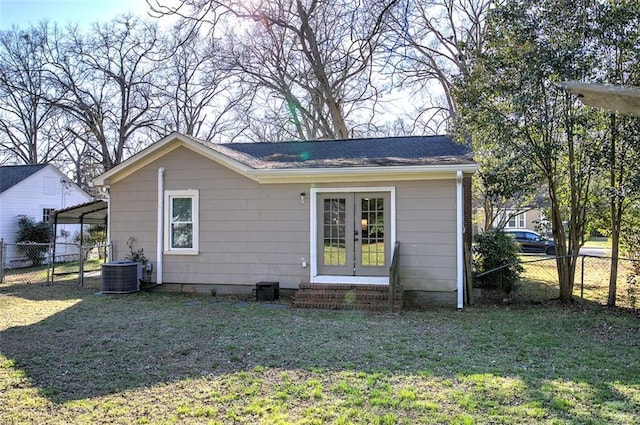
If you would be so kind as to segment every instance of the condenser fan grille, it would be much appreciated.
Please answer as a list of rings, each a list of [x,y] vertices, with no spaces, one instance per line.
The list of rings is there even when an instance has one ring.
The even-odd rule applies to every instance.
[[[127,293],[139,291],[138,272],[138,264],[133,262],[119,261],[102,264],[102,282],[101,293]]]

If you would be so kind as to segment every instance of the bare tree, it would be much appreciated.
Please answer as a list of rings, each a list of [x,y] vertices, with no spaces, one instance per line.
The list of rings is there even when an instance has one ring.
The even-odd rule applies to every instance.
[[[126,155],[134,153],[129,148],[137,131],[154,125],[157,111],[153,106],[153,85],[160,63],[157,57],[157,47],[161,41],[155,25],[125,15],[105,24],[94,23],[89,34],[82,33],[76,28],[70,28],[63,38],[50,45],[49,75],[59,97],[55,101],[55,105],[75,119],[82,127],[68,127],[74,136],[89,145],[104,170],[108,170],[125,159]]]
[[[379,94],[372,80],[373,59],[381,44],[381,36],[389,10],[397,0],[381,0],[363,4],[346,0],[335,1],[321,0],[276,0],[269,2],[183,0],[175,7],[164,5],[162,0],[156,0],[152,8],[158,14],[178,15],[204,25],[223,16],[234,26],[234,32],[239,33],[234,39],[230,56],[244,84],[250,85],[255,95],[252,100],[263,100],[267,109],[276,110],[277,114],[265,114],[288,118],[288,126],[297,138],[348,138],[354,121],[350,124],[349,117],[356,117],[361,107],[371,108]]]
[[[416,121],[421,122],[423,127],[441,132],[442,123],[448,128],[456,116],[458,108],[453,90],[455,77],[468,75],[474,58],[484,49],[486,35],[488,12],[493,5],[500,4],[503,0],[428,0],[424,1],[402,0],[393,9],[389,35],[386,43],[390,56],[390,62],[386,68],[394,76],[396,85],[411,91],[413,100],[418,108]]]
[[[58,118],[59,113],[47,98],[48,87],[43,67],[46,60],[43,50],[49,36],[48,24],[44,22],[39,25],[23,31],[16,28],[0,33],[0,147],[16,161],[26,164],[43,163],[54,159],[64,150],[64,141],[47,135]]]
[[[162,130],[174,130],[207,140],[211,140],[227,135],[232,138],[234,133],[241,131],[232,115],[232,111],[244,97],[243,88],[232,76],[230,67],[224,58],[223,49],[224,40],[213,35],[203,36],[195,28],[176,25],[170,40],[166,45],[167,60],[163,72],[162,84],[157,88],[162,106],[161,114]]]

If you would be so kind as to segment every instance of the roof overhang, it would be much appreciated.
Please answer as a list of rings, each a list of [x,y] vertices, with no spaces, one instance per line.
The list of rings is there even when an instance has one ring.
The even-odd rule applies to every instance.
[[[241,174],[246,174],[250,168],[245,165],[226,156],[218,152],[198,141],[181,133],[175,132],[170,134],[123,162],[97,177],[93,181],[94,185],[100,187],[107,187],[123,179],[164,156],[170,152],[179,148],[184,147],[198,153],[203,156],[213,160]]]
[[[51,219],[56,224],[107,224],[108,206],[107,201],[98,200],[62,209],[53,211]]]
[[[389,181],[426,180],[449,179],[455,179],[457,171],[461,171],[466,174],[471,174],[477,172],[477,163],[467,164],[427,165],[401,166],[385,166],[338,168],[306,168],[284,169],[252,169],[247,173],[248,177],[262,184],[293,183],[317,183]]]
[[[569,90],[576,95],[585,105],[616,111],[622,114],[640,117],[640,88],[616,85],[605,84],[587,83],[573,81],[561,82],[561,86]]]
[[[109,187],[174,150],[183,147],[191,150],[224,166],[248,178],[261,184],[306,183],[387,181],[450,179],[455,177],[458,170],[466,174],[476,173],[477,163],[469,162],[438,164],[398,166],[326,167],[268,168],[253,168],[223,153],[225,149],[221,147],[209,146],[197,140],[183,134],[175,132],[167,136],[115,167],[94,179],[94,185],[100,187]]]

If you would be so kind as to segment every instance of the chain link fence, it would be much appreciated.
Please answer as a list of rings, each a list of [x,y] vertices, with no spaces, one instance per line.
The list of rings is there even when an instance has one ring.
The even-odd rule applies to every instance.
[[[552,256],[538,255],[521,255],[519,263],[524,269],[520,276],[520,282],[515,292],[509,295],[509,300],[513,302],[527,302],[536,303],[559,298],[559,285],[556,258]],[[603,305],[607,304],[611,266],[611,257],[602,256],[578,255],[576,265],[573,297],[580,302],[591,302]],[[638,260],[619,258],[617,267],[616,306],[633,309],[640,309],[640,264]],[[499,294],[493,294],[495,298]]]
[[[101,264],[107,261],[111,256],[111,246],[107,244],[88,245],[82,246],[78,244],[60,243],[51,244],[31,243],[6,243],[0,240],[0,256],[2,267],[0,271],[0,283],[35,283],[48,284],[60,282],[76,282],[82,286],[86,278],[100,280]]]

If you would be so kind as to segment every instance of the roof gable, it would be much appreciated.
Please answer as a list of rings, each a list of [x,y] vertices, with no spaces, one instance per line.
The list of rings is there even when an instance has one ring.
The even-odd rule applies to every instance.
[[[47,166],[47,164],[38,164],[34,165],[26,165],[4,166],[0,166],[0,193],[2,193],[19,183],[23,181]]]

